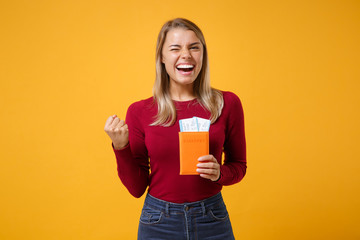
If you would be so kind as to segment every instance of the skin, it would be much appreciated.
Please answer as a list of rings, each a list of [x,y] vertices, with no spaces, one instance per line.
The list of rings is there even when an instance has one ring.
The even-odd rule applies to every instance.
[[[112,141],[113,144],[115,149],[118,150],[125,148],[128,145],[129,141],[129,137],[128,139],[129,134],[128,130],[128,126],[124,121],[117,117],[117,115],[113,115],[108,118],[105,124],[104,130],[108,135]]]
[[[165,39],[162,52],[162,62],[165,66],[166,72],[168,73],[170,80],[170,92],[171,96],[174,100],[183,101],[190,100],[195,98],[193,91],[193,84],[202,68],[203,54],[203,46],[193,31],[177,28],[169,31]],[[194,70],[188,75],[183,74],[175,68],[180,64],[188,64],[195,65]]]
[[[202,67],[203,53],[203,46],[193,31],[187,30],[180,28],[175,28],[168,32],[164,43],[161,60],[165,67],[170,79],[170,93],[173,100],[182,101],[191,100],[195,98],[193,91],[193,84]],[[115,149],[119,150],[124,148],[129,144],[128,135],[129,137],[128,127],[126,123],[115,115],[112,115],[107,120],[104,129],[112,141]],[[212,181],[217,181],[220,177],[220,166],[219,164],[213,155],[206,155],[198,158],[197,172],[200,173],[200,177],[208,179]],[[195,65],[194,70],[189,74],[182,74],[175,68],[179,64],[186,64],[184,63]]]

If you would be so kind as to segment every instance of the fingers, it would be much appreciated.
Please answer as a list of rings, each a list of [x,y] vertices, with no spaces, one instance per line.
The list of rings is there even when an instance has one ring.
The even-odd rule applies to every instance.
[[[204,155],[206,156],[201,156],[198,160],[200,163],[196,165],[200,168],[217,169],[221,166],[219,164],[213,155]]]
[[[114,129],[114,132],[122,135],[123,134],[128,134],[128,126],[127,124],[119,123],[118,124]]]
[[[115,128],[121,120],[117,117],[115,117],[109,127],[110,130],[113,131],[115,130]]]
[[[120,120],[117,116],[118,115],[112,115],[106,121],[104,129],[112,141],[114,148],[119,150],[127,146],[129,142],[129,133],[128,126],[129,125],[125,124],[124,120]]]
[[[213,162],[217,162],[217,161],[213,155],[205,155],[200,157],[199,156],[198,161],[203,162],[211,161]]]
[[[207,155],[200,157],[198,160],[200,163],[197,164],[197,172],[200,173],[200,176],[207,179],[214,181],[218,180],[220,176],[220,165],[215,158],[211,155]]]
[[[114,120],[110,127],[113,131],[117,131],[125,124],[123,120],[121,120],[118,118],[114,119]]]
[[[112,123],[115,118],[118,116],[114,115],[112,116],[110,116],[107,120],[105,124],[105,130],[109,128],[109,127]]]
[[[197,164],[197,167],[200,168],[215,169],[219,168],[219,164],[217,163],[212,162],[209,162],[205,163],[201,163]]]
[[[108,118],[105,124],[105,126],[104,130],[107,132],[114,132],[119,131],[122,127],[126,125],[124,121],[125,120],[121,120],[116,116],[118,115],[113,115]]]
[[[128,128],[128,125],[126,124],[125,123],[123,120],[120,120],[116,125],[114,128],[114,131],[125,130],[129,129]]]
[[[202,168],[204,169],[199,169],[196,171],[202,174],[210,175],[214,175],[214,176],[218,174],[218,169],[208,169]]]

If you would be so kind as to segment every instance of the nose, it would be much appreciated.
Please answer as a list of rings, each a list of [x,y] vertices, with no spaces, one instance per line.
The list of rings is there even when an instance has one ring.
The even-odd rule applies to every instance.
[[[191,55],[189,49],[183,49],[181,52],[181,58],[186,59],[192,58],[191,57]]]

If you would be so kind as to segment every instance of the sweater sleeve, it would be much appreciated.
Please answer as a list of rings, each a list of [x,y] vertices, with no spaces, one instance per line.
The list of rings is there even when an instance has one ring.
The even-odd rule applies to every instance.
[[[143,128],[140,119],[141,119],[142,107],[138,106],[139,103],[134,103],[128,109],[125,122],[128,124],[129,132],[129,145],[123,149],[119,150],[114,150],[116,158],[118,175],[124,185],[133,196],[138,198],[143,195],[149,183],[149,160],[146,146],[145,145],[145,137]]]
[[[228,106],[229,115],[227,121],[225,142],[224,143],[224,156],[225,154],[224,162],[220,168],[221,174],[220,179],[216,182],[222,185],[229,185],[234,184],[241,181],[245,175],[247,166],[246,155],[246,147],[244,125],[244,117],[242,105],[240,99],[236,95],[232,93],[228,93],[229,97],[225,103],[229,105]]]

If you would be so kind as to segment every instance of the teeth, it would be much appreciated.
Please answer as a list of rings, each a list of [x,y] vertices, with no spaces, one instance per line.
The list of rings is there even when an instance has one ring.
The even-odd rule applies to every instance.
[[[192,68],[195,66],[193,65],[180,65],[176,67],[182,69],[188,68]]]

